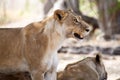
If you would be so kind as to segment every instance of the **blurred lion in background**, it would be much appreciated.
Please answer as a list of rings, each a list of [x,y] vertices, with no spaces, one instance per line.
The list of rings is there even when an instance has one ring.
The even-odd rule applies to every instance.
[[[107,73],[105,69],[104,65],[101,59],[101,55],[97,54],[96,57],[88,57],[80,61],[76,62],[72,64],[68,64],[64,70],[65,71],[58,72],[57,76],[57,80],[107,80]]]

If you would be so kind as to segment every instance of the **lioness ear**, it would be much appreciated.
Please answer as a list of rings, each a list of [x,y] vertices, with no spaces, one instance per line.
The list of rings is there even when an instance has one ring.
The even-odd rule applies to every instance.
[[[66,18],[67,14],[65,11],[61,10],[56,10],[54,13],[54,18],[59,21],[60,21]]]
[[[101,58],[102,58],[100,54],[96,54],[96,58],[95,59],[97,63],[101,63]]]

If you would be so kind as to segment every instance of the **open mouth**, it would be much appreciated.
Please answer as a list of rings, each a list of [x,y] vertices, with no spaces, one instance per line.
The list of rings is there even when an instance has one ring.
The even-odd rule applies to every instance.
[[[84,38],[79,35],[80,34],[75,33],[74,32],[74,36],[79,39],[83,39]]]

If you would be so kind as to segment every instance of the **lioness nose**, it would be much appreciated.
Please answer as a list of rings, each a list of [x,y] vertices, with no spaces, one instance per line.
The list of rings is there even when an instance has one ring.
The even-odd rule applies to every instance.
[[[91,30],[87,29],[86,28],[86,32],[89,32]]]

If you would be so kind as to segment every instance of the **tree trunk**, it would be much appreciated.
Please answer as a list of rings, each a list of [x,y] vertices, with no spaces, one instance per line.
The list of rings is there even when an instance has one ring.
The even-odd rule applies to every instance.
[[[99,25],[101,29],[102,29],[105,34],[104,38],[107,39],[115,38],[116,36],[116,35],[120,34],[120,8],[119,4],[120,4],[118,1],[119,0],[97,0],[98,11],[99,15]]]

